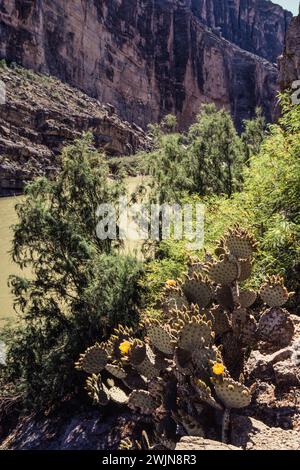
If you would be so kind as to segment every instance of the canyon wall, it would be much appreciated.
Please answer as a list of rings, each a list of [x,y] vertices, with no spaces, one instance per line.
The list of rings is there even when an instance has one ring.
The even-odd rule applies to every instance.
[[[286,37],[285,46],[283,54],[279,59],[279,69],[280,73],[279,77],[280,87],[283,90],[291,86],[292,82],[300,79],[300,16],[293,18],[287,33]]]
[[[277,68],[271,63],[280,49],[288,14],[268,1],[260,0],[196,1],[184,0],[0,0],[0,57],[40,72],[51,74],[76,87],[103,103],[112,103],[121,118],[145,128],[149,122],[157,121],[168,113],[177,114],[181,128],[185,128],[193,121],[201,103],[212,102],[231,111],[237,125],[240,129],[243,119],[253,116],[256,106],[261,106],[268,120],[272,119],[274,98],[276,94]],[[214,29],[221,25],[222,34]],[[269,60],[252,53],[259,52]]]
[[[214,30],[218,28],[223,37],[236,44],[243,49],[254,53],[274,63],[277,61],[277,57],[281,54],[287,29],[293,15],[280,6],[275,4],[268,0],[192,0],[191,3],[192,10],[198,18],[208,26]]]
[[[115,113],[113,107],[101,105],[98,101],[71,87],[55,79],[20,68],[8,68],[1,66],[0,71],[0,81],[5,84],[6,92],[6,102],[0,106],[0,196],[9,195],[19,193],[23,190],[24,183],[31,180],[35,177],[54,173],[57,167],[57,157],[63,146],[68,144],[81,137],[82,133],[88,131],[93,134],[96,148],[105,151],[108,156],[129,155],[141,148],[147,147],[149,143],[143,131],[133,124],[122,122]]]

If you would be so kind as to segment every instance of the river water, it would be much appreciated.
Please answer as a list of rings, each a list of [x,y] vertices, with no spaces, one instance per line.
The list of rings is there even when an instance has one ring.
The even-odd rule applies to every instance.
[[[17,222],[17,215],[15,211],[15,205],[22,200],[22,196],[17,197],[10,197],[0,198],[0,329],[9,321],[13,321],[15,317],[15,313],[13,307],[13,299],[9,288],[7,284],[9,275],[14,274],[23,274],[12,261],[9,252],[11,250],[12,232],[11,226]],[[127,188],[130,194],[137,189],[138,184],[143,183],[143,178],[138,176],[139,177],[128,177],[127,182]],[[140,243],[135,241],[127,241],[125,250],[127,253],[136,254],[140,251]]]
[[[0,198],[0,328],[8,321],[14,319],[15,315],[13,308],[13,303],[11,294],[7,284],[9,275],[14,274],[20,274],[20,270],[18,268],[12,261],[9,252],[11,249],[12,231],[11,226],[17,222],[17,217],[14,207],[21,200],[20,197],[8,197],[6,198]]]

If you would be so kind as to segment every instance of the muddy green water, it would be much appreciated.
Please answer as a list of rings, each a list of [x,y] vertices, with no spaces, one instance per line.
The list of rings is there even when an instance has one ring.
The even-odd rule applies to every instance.
[[[22,273],[12,261],[9,252],[11,249],[12,231],[11,226],[16,223],[17,219],[15,208],[16,203],[21,202],[22,196],[18,197],[14,197],[0,198],[0,329],[8,321],[13,321],[15,317],[15,313],[13,309],[13,298],[7,284],[9,275]],[[128,190],[130,193],[136,190],[137,186],[143,181],[143,177],[129,177],[127,181],[128,185]],[[135,254],[140,250],[139,243],[137,242],[129,241],[126,245],[125,253]]]
[[[8,321],[14,319],[15,315],[13,308],[12,297],[7,284],[9,275],[14,274],[20,274],[20,270],[18,268],[12,261],[9,252],[11,249],[12,231],[11,227],[17,220],[15,209],[16,202],[20,201],[20,197],[9,197],[7,198],[0,198],[0,328]]]

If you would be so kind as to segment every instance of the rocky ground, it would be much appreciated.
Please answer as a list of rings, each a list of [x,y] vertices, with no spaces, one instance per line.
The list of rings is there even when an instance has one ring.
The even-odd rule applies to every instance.
[[[139,148],[145,146],[147,142],[144,132],[136,126],[120,120],[116,114],[114,108],[109,105],[103,106],[96,100],[54,78],[17,67],[9,68],[2,63],[0,67],[0,81],[5,84],[6,94],[5,104],[0,105],[0,195],[8,195],[21,192],[25,182],[35,177],[53,172],[57,164],[56,158],[63,146],[81,136],[83,132],[88,131],[93,133],[96,147],[103,150],[110,156],[130,155]]]
[[[183,437],[177,445],[177,450],[235,450],[300,450],[300,369],[291,362],[292,349],[291,344],[300,337],[300,317],[292,315],[295,328],[295,335],[290,346],[277,350],[266,350],[263,344],[251,353],[246,366],[247,372],[247,384],[258,383],[250,407],[232,413],[229,443],[225,445],[214,440],[190,436]],[[6,420],[3,413],[0,422],[0,440],[2,449],[58,449],[62,450],[79,449],[117,449],[121,439],[137,436],[141,430],[147,428],[147,421],[140,418],[119,407],[106,408],[104,412],[95,407],[75,412],[76,404],[66,403],[60,411],[43,416],[32,415],[19,418],[14,413],[18,405],[5,406],[8,411]]]

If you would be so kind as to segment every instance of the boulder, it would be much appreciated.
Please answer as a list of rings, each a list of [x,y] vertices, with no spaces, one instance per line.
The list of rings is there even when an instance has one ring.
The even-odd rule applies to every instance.
[[[284,430],[280,428],[269,427],[260,421],[244,416],[232,416],[231,425],[231,442],[233,446],[241,447],[245,450],[300,450],[300,432],[295,430]]]
[[[175,450],[186,451],[210,450],[221,450],[225,451],[232,450],[241,450],[234,446],[226,444],[216,441],[199,437],[187,436],[182,437],[176,446]]]

